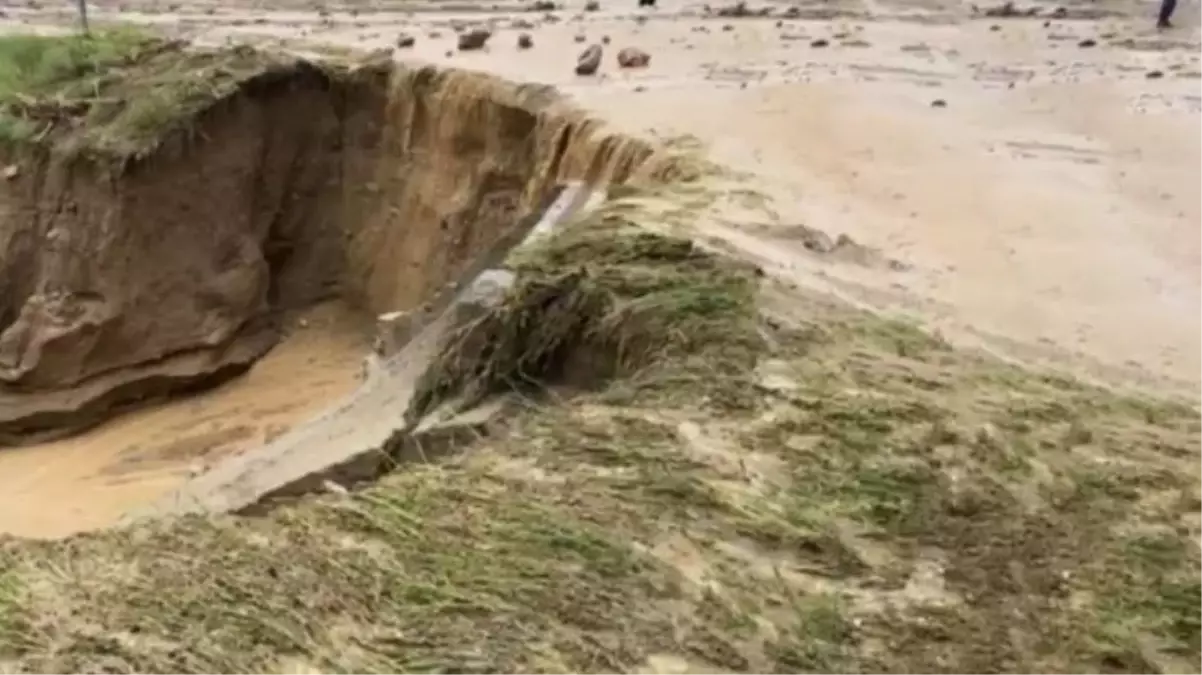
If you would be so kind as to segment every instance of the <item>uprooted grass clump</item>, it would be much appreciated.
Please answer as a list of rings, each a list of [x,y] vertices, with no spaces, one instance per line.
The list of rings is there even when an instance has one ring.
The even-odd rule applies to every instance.
[[[757,330],[755,303],[758,272],[754,267],[704,251],[688,240],[655,234],[638,228],[616,209],[607,209],[513,255],[509,265],[517,280],[504,302],[463,326],[447,343],[426,385],[420,410],[453,394],[464,394],[469,402],[499,390],[556,384],[593,386],[619,379],[624,393],[688,389],[698,399],[724,395],[716,404],[746,404],[750,391],[732,386],[732,382],[750,383],[747,377],[763,344]]]
[[[243,81],[282,63],[280,59],[246,47],[223,49],[188,49],[183,43],[166,40],[132,28],[115,28],[84,35],[41,36],[19,34],[0,36],[0,146],[31,142],[52,146],[61,153],[85,153],[122,158],[146,155],[171,130],[188,126],[190,120],[208,105],[236,91]]]

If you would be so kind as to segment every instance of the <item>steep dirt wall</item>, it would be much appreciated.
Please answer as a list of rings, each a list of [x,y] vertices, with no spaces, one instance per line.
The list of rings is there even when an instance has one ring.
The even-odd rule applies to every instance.
[[[653,148],[638,140],[606,133],[599,124],[561,103],[553,92],[542,86],[516,85],[477,72],[400,69],[391,75],[388,87],[358,86],[349,102],[344,151],[344,210],[348,269],[345,279],[353,295],[377,313],[413,307],[459,276],[467,264],[542,200],[558,181],[581,178],[592,182],[623,182],[647,163]]]
[[[414,307],[456,278],[468,264],[537,203],[558,180],[622,181],[653,164],[651,147],[641,141],[612,136],[543,88],[512,85],[480,74],[378,65],[347,72],[299,62],[249,78],[235,94],[215,103],[147,155],[117,166],[34,146],[6,152],[7,179],[0,184],[0,441],[12,445],[66,433],[108,418],[122,407],[191,387],[209,385],[242,371],[279,340],[278,315],[339,292],[375,313]]]

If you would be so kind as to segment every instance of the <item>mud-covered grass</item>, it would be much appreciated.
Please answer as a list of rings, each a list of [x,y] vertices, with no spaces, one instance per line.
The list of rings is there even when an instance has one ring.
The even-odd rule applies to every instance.
[[[651,391],[674,392],[686,385],[695,396],[722,395],[730,405],[748,404],[750,390],[736,391],[736,383],[745,384],[764,342],[757,330],[756,296],[759,273],[751,266],[714,256],[685,239],[663,237],[642,229],[622,211],[626,200],[616,200],[582,223],[511,254],[509,266],[518,278],[506,301],[465,326],[447,342],[422,396],[431,403],[457,394],[473,401],[496,390],[542,388],[550,384],[609,385],[608,397],[637,395],[646,403]],[[707,374],[701,381],[695,377],[699,367]]]
[[[587,330],[571,334],[599,348],[618,380],[589,392],[548,389],[494,433],[439,465],[409,466],[357,494],[323,496],[252,519],[218,518],[154,524],[51,543],[5,542],[0,565],[0,662],[12,670],[176,672],[621,671],[1190,671],[1199,662],[1199,413],[1191,405],[1114,393],[962,353],[908,326],[778,290],[747,269],[702,253],[685,243],[632,231],[624,221],[601,219],[515,261],[525,276],[508,308],[510,338],[566,334],[538,322],[537,307],[587,308]],[[562,370],[566,361],[525,360],[516,340],[502,369],[462,368],[460,381],[500,386]],[[585,304],[549,305],[524,296],[570,275]]]
[[[245,81],[280,63],[281,59],[244,47],[224,49],[188,49],[181,43],[168,41],[134,28],[119,27],[82,35],[43,36],[15,34],[0,37],[0,144],[7,146],[34,143],[55,148],[59,152],[87,154],[118,159],[142,156],[154,148],[170,131],[188,128],[201,110],[234,92]]]

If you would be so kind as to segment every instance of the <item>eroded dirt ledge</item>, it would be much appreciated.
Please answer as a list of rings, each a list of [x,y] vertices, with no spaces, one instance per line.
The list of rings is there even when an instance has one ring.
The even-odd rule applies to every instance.
[[[433,296],[534,207],[560,180],[622,182],[636,172],[670,172],[669,163],[647,162],[654,150],[645,142],[608,133],[543,87],[513,85],[482,74],[384,62],[343,66],[248,51],[207,52],[160,45],[128,60],[105,85],[118,103],[92,101],[48,115],[33,105],[21,111],[42,126],[38,136],[0,149],[7,177],[0,190],[0,444],[17,444],[75,432],[140,401],[222,381],[245,370],[280,339],[279,316],[339,293],[373,313],[411,309]],[[153,135],[133,108],[163,93],[166,72],[193,72],[207,89],[202,97],[175,99],[174,118],[156,120]]]

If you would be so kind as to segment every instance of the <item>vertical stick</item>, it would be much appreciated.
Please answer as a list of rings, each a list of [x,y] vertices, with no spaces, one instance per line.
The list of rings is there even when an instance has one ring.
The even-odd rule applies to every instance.
[[[80,19],[80,24],[83,35],[89,35],[89,29],[87,15],[87,0],[77,0]]]

